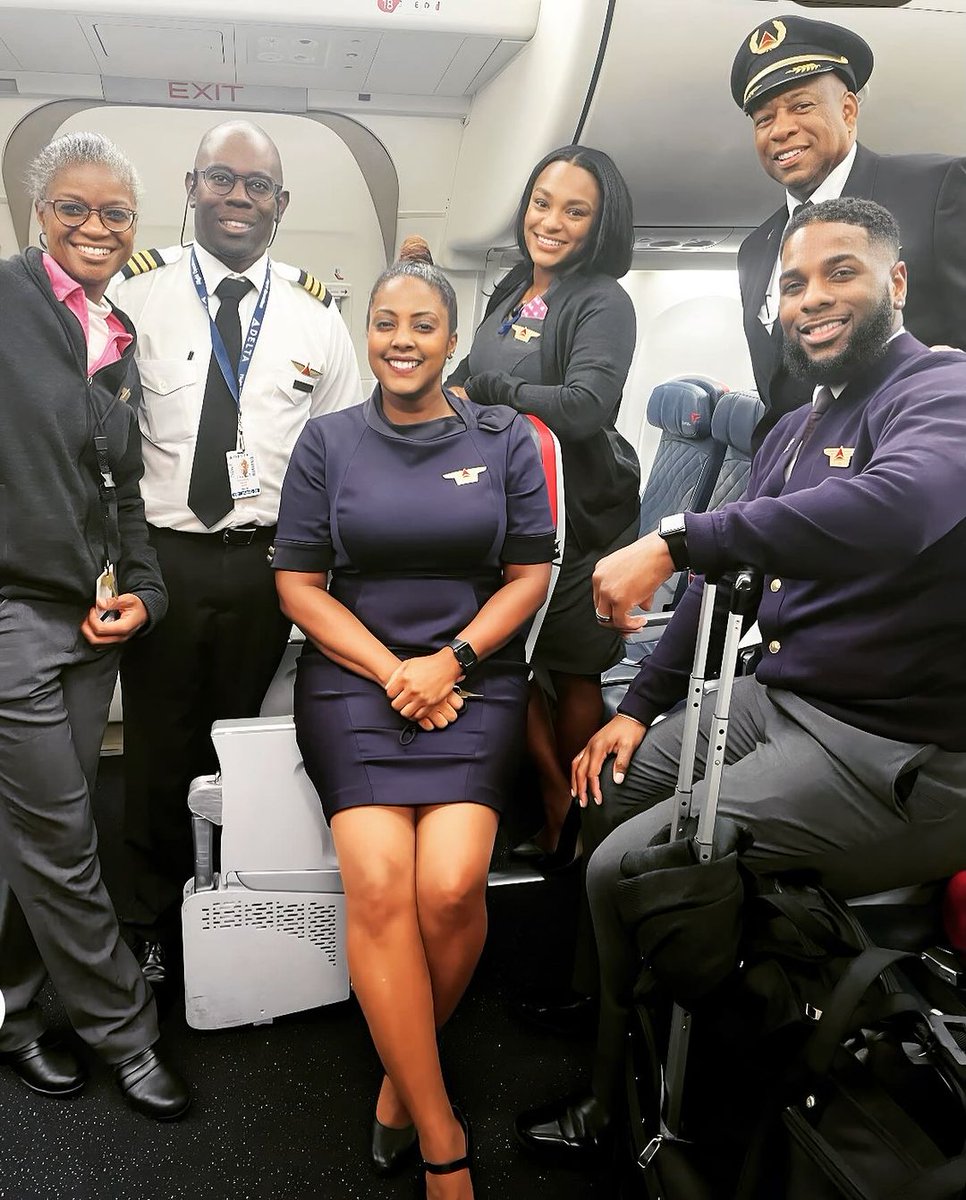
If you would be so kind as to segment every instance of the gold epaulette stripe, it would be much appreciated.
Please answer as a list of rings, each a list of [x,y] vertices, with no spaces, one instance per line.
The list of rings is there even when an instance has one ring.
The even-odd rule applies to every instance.
[[[125,278],[131,278],[135,276],[155,269],[164,264],[157,249],[136,251],[121,270]]]
[[[304,270],[300,270],[298,282],[301,287],[314,297],[320,300],[327,305],[330,303],[331,297],[322,282],[318,280],[312,275]]]

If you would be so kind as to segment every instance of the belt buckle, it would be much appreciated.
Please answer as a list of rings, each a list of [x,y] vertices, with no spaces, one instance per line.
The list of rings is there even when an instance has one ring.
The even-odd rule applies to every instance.
[[[255,538],[257,531],[257,526],[250,526],[248,527],[230,527],[225,529],[222,533],[222,540],[224,544],[243,546],[251,545]]]

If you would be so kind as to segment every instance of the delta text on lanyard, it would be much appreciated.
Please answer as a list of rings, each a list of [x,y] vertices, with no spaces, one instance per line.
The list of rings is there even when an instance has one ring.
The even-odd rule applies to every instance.
[[[239,418],[239,431],[241,438],[241,395],[263,322],[270,289],[271,277],[271,264],[267,261],[265,277],[240,354],[237,375],[233,371],[223,339],[211,315],[206,284],[193,247],[191,257],[191,273],[196,292],[209,320],[212,349],[225,382],[236,404]]]

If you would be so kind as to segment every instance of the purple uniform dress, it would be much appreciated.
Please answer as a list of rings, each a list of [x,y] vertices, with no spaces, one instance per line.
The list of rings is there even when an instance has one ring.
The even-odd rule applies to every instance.
[[[384,417],[378,388],[365,404],[308,421],[299,439],[284,482],[273,564],[276,569],[330,573],[329,591],[401,658],[436,652],[458,634],[502,583],[501,565],[550,562],[555,538],[544,474],[524,418],[505,406],[480,407],[446,393],[456,415],[413,425],[395,426]],[[318,791],[327,819],[344,808],[373,804],[410,806],[470,801],[502,810],[523,743],[527,689],[523,630],[469,673],[462,686],[484,698],[467,700],[457,722],[429,733],[396,714],[380,686],[338,665],[308,642],[299,661],[295,693],[295,729],[307,772]]]

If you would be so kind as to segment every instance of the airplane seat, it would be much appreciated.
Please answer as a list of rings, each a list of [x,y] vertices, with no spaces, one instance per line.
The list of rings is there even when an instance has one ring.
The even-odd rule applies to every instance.
[[[215,722],[211,731],[221,773],[193,780],[188,795],[195,849],[195,874],[186,884],[182,908],[186,1017],[191,1028],[214,1029],[271,1021],[278,1016],[344,1000],[350,995],[345,949],[345,901],[334,845],[315,790],[307,776],[296,741],[293,716],[294,678],[305,635],[295,628],[257,718]],[[562,460],[558,439],[543,423],[530,416],[531,429],[546,473],[558,546],[547,600],[532,622],[527,643],[528,658],[536,639],[560,568],[565,536]],[[221,826],[220,864],[214,862],[215,826]],[[493,882],[516,882],[505,873]]]
[[[345,902],[333,842],[314,788],[304,771],[291,715],[214,722],[212,735],[221,775],[193,780],[188,799],[195,839],[195,877],[186,884],[182,910],[186,1019],[193,1029],[215,1029],[270,1021],[281,1015],[344,1000],[350,995],[345,949]],[[216,872],[212,859],[213,827],[221,824],[220,866]]]
[[[752,435],[764,412],[764,405],[755,391],[731,391],[721,396],[712,415],[711,437],[723,447],[722,463],[708,505],[709,512],[744,495],[750,472],[752,453]]]
[[[717,451],[714,461],[718,464],[717,476],[711,480],[712,487],[705,504],[709,510],[741,496],[746,485],[751,461],[751,436],[763,409],[762,402],[754,392],[732,392],[699,377],[687,377],[670,382],[699,388],[714,403],[710,415],[710,434]],[[675,608],[689,583],[688,573],[682,572],[670,579],[655,599],[655,611],[638,640],[626,644],[623,661],[602,674],[605,715],[613,716],[630,683],[660,638],[667,616],[661,609]],[[661,513],[646,526],[642,515],[642,534],[652,530],[662,516],[689,508],[683,505]],[[691,503],[689,511],[704,511],[698,503]]]
[[[955,874],[948,882],[945,893],[942,912],[944,928],[950,943],[956,951],[966,954],[966,869]]]
[[[260,717],[274,717],[293,714],[294,685],[298,659],[306,637],[298,627],[293,625],[289,637],[282,659],[262,702],[259,712]]]
[[[648,401],[646,417],[649,424],[661,430],[661,437],[641,499],[639,528],[642,535],[656,528],[662,517],[685,510],[702,511],[707,506],[724,452],[711,436],[711,418],[716,402],[724,392],[722,386],[698,377],[681,377],[656,385]]]

